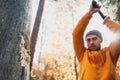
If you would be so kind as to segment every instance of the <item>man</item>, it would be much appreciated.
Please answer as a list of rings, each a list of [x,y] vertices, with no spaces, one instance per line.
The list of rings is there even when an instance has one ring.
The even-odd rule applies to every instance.
[[[80,73],[79,71],[80,76],[80,80],[119,80],[117,77],[115,69],[116,65],[120,52],[120,25],[109,19],[109,17],[105,17],[104,22],[103,22],[110,30],[111,31],[119,35],[119,38],[114,42],[113,42],[107,47],[101,49],[101,43],[103,39],[101,33],[99,31],[95,30],[91,31],[86,34],[85,39],[87,43],[88,48],[87,49],[84,45],[84,41],[83,37],[85,29],[89,22],[92,17],[92,15],[100,10],[100,7],[97,3],[98,8],[94,8],[92,7],[94,6],[90,5],[89,11],[80,19],[73,32],[73,42],[74,48],[78,61],[80,65]],[[110,36],[109,33],[108,36]]]

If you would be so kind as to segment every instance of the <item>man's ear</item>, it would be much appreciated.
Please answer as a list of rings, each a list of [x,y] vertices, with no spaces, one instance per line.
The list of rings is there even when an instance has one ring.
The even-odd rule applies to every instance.
[[[101,42],[101,44],[103,40],[100,38]]]
[[[99,37],[101,44],[103,40]]]

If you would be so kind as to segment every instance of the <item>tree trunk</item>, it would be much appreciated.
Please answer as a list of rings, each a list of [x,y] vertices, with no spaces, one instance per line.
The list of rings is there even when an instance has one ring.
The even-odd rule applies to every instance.
[[[30,72],[31,70],[32,64],[35,50],[35,48],[37,40],[39,30],[42,17],[42,15],[44,4],[44,0],[40,0],[38,8],[37,14],[34,25],[33,30],[31,36],[31,40],[30,38],[31,42],[30,47],[31,57],[30,68]]]
[[[30,22],[31,6],[31,2],[32,0],[0,0],[0,39],[1,37],[0,42],[0,80],[29,80],[29,66],[30,62],[29,49],[30,48],[29,46]]]
[[[120,11],[120,1],[118,2],[117,3],[117,10],[116,15],[116,19],[120,24],[120,13],[119,15]]]
[[[74,63],[75,71],[76,79],[74,80],[78,80],[78,76],[77,65],[76,60],[76,56],[74,56]]]

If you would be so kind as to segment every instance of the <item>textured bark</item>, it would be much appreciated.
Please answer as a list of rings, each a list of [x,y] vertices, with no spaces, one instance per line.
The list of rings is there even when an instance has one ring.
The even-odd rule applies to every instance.
[[[27,65],[28,69],[29,64],[26,64],[25,66],[21,66],[21,62],[20,60],[21,56],[20,52],[21,48],[20,46],[22,37],[21,33],[24,33],[29,39],[30,19],[30,13],[31,0],[0,0],[0,80],[28,80],[29,75],[28,77],[29,72],[26,67]]]

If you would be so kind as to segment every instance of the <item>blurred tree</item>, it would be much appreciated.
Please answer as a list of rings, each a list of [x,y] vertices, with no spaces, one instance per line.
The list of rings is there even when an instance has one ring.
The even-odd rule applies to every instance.
[[[31,57],[30,67],[30,71],[31,71],[31,67],[32,67],[33,60],[35,49],[36,44],[39,30],[42,17],[42,15],[44,4],[44,0],[40,0],[37,13],[34,25],[31,37],[31,43],[30,47]]]
[[[97,0],[99,1],[103,4],[103,8],[104,7],[109,11],[111,11],[112,15],[114,15],[116,22],[117,20],[120,24],[120,14],[119,16],[120,10],[120,0]]]
[[[29,80],[29,72],[30,54],[29,50],[30,46],[29,43],[30,29],[31,23],[30,25],[31,19],[31,14],[32,0],[7,0],[9,1],[4,0],[0,0],[0,39],[0,70],[0,80]]]
[[[53,47],[54,47],[52,51],[52,53],[59,53],[55,55],[57,56],[54,56],[54,54],[50,54],[56,58],[57,57],[59,58],[58,54],[63,54],[65,56],[67,52],[67,56],[69,57],[69,53],[70,54],[74,53],[72,51],[72,46],[71,48],[72,43],[71,42],[73,41],[70,41],[71,33],[70,31],[72,31],[72,27],[74,27],[74,17],[75,9],[76,5],[78,8],[79,4],[79,0],[64,1],[60,0],[51,0],[49,1],[48,1],[50,5],[54,7],[54,9],[53,9],[55,13],[54,15],[53,13],[54,17],[52,16],[51,20],[54,21],[53,19],[55,18],[55,27],[53,27],[54,26],[53,25],[48,26],[48,25],[45,26],[45,32],[48,33],[47,36],[50,35],[49,37],[53,37],[54,35],[54,38],[53,39],[49,38],[46,38],[47,40],[44,39],[43,41],[45,43],[49,42],[53,43],[52,46]],[[62,56],[63,60],[59,59],[63,62],[59,62],[59,60],[56,60],[60,66],[56,65],[56,63],[53,64],[56,66],[58,67],[53,69],[54,71],[54,75],[53,73],[52,77],[55,77],[56,80],[64,79],[64,80],[72,78],[70,79],[76,79],[76,80],[78,79],[77,72],[77,68],[76,59],[73,55],[72,58],[74,58],[72,63],[69,62],[69,60],[64,60],[64,59]],[[40,55],[38,60],[39,60],[40,64],[42,59],[41,58],[43,55],[43,54],[47,54],[43,51],[39,53],[42,53],[42,56]],[[48,65],[45,70],[44,70],[46,74],[45,74],[44,78],[48,77],[47,75],[48,69],[47,71]],[[46,24],[49,24],[52,21],[46,21],[45,20]],[[51,32],[49,31],[51,28],[55,30],[52,31],[54,32],[49,33]],[[62,65],[63,66],[67,69],[67,71],[63,70],[63,69]],[[50,52],[46,49],[50,47],[47,47],[45,48],[46,52]],[[74,77],[71,78],[69,75],[71,75],[72,73]],[[70,19],[68,22],[67,18],[71,18]],[[46,37],[44,33],[43,35],[44,35],[44,38]],[[65,67],[68,65],[70,65],[69,67]],[[42,50],[44,47],[45,46],[42,46]],[[47,14],[47,19],[49,18]],[[47,43],[46,46],[49,46]],[[48,11],[47,9],[47,13],[48,15]],[[49,11],[49,12],[50,13],[52,10]],[[50,29],[49,27],[51,26],[52,26]],[[68,71],[70,68],[70,72]],[[66,73],[66,75],[63,74]],[[62,17],[65,16],[67,17]],[[42,41],[42,36],[41,39]],[[46,59],[48,59],[47,57]],[[72,70],[71,68],[72,66]],[[48,9],[48,6],[47,7]]]

